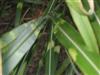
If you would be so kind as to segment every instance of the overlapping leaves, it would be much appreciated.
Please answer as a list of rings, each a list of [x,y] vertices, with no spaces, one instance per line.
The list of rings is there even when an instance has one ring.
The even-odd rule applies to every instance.
[[[31,47],[34,43],[37,38],[38,35],[40,31],[44,24],[43,19],[43,18],[41,19],[40,17],[40,19],[32,21],[29,22],[22,25],[15,29],[10,32],[7,33],[1,37],[1,40],[0,45],[2,45],[1,48],[3,52],[3,71],[4,75],[8,75],[16,66],[27,52],[29,51]]]
[[[65,21],[61,19],[55,21],[56,27],[55,32],[54,32],[56,37],[65,48],[68,49],[69,52],[74,61],[85,75],[91,75],[89,74],[94,75],[100,75],[100,60],[97,59],[100,58],[100,55],[99,55],[96,53],[89,51],[89,50],[86,45],[85,45],[83,40],[79,33],[68,23]]]

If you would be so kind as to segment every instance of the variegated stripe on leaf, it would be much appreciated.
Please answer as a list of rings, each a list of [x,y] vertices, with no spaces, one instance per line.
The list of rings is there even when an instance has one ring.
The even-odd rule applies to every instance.
[[[17,37],[22,33],[24,32],[22,31],[25,31],[29,25],[33,26],[33,24],[36,20],[37,22],[37,19],[30,21],[27,23],[25,23],[18,27],[9,32],[6,33],[0,37],[0,49],[4,48],[5,47],[9,44],[15,40],[16,40]],[[35,24],[34,29],[37,27]],[[43,17],[38,18],[41,20],[42,18]]]
[[[91,75],[89,74],[94,75],[100,75],[100,60],[98,60],[100,57],[100,55],[99,55],[96,53],[89,51],[85,44],[81,42],[83,42],[83,40],[78,32],[74,31],[76,30],[74,29],[73,28],[69,23],[65,23],[67,22],[61,19],[57,21],[55,21],[56,28],[55,31],[55,35],[56,37],[63,46],[67,49],[68,49],[69,52],[71,56],[74,61],[78,66],[83,73],[83,74],[87,75]],[[81,39],[79,40],[74,38],[77,37]]]
[[[40,31],[43,26],[46,22],[46,20],[44,23],[43,19],[44,21],[43,17],[42,19],[39,19],[33,22],[33,20],[31,23],[31,21],[27,23],[22,25],[21,28],[23,26],[25,29],[20,33],[21,32],[16,32],[19,34],[15,39],[11,39],[11,41],[8,41],[8,45],[5,45],[5,47],[1,49],[3,50],[1,51],[4,51],[3,56],[3,75],[9,75],[9,74],[16,66],[27,52],[28,51],[29,51],[31,47],[34,43],[37,38]],[[16,31],[19,31],[20,27],[20,25],[17,29],[16,27]],[[10,33],[6,34],[6,35],[10,35],[8,34]]]

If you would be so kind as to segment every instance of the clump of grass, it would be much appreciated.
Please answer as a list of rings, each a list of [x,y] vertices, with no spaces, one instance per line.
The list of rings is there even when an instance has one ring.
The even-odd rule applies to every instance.
[[[99,14],[100,8],[99,1],[97,0],[90,0],[92,1],[86,0],[83,1],[79,0],[43,0],[45,1],[37,0],[18,0],[16,4],[16,2],[14,2],[16,5],[16,15],[14,19],[15,21],[13,27],[13,28],[15,28],[8,32],[3,34],[0,38],[0,53],[1,57],[0,58],[0,62],[4,61],[1,65],[0,69],[1,73],[0,75],[33,75],[31,74],[40,75],[82,75],[80,74],[89,75],[100,75],[100,51],[99,47],[100,43],[100,39],[99,32],[100,34]],[[29,18],[25,24],[21,24],[26,15]],[[86,10],[90,9],[90,11],[89,12]],[[32,20],[30,21],[28,21],[28,20]],[[40,36],[43,35],[43,37]],[[92,3],[90,2],[93,1]],[[2,9],[3,5],[1,8]]]

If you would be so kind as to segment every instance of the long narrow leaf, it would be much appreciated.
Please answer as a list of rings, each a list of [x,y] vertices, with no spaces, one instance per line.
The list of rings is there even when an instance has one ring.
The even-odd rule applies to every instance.
[[[45,75],[55,75],[56,71],[57,63],[58,54],[60,50],[59,46],[58,46],[54,48],[53,48],[52,44],[54,43],[51,44],[50,42],[48,46],[49,47],[47,52],[46,55],[46,62]]]
[[[22,31],[25,31],[29,25],[33,26],[31,25],[37,20],[31,20],[33,21],[29,21],[28,23],[25,23],[18,27],[9,32],[5,33],[4,35],[0,37],[0,49],[4,48],[5,47],[13,41],[16,40],[17,36],[18,38],[20,34],[24,32]],[[36,28],[35,25],[34,28]]]
[[[79,43],[78,41],[80,40],[76,39],[73,39],[73,37],[70,37],[74,34],[75,35],[76,34],[72,27],[67,23],[63,20],[58,20],[58,22],[56,24],[58,27],[58,30],[56,27],[56,31],[55,34],[57,38],[65,48],[69,49],[69,52],[72,57],[74,61],[85,75],[90,75],[91,72],[91,75],[100,75],[100,63],[99,65],[100,61],[100,59],[99,61],[100,56],[95,53],[92,53],[87,50],[86,46],[82,46],[85,44],[81,43],[80,42],[84,41],[81,39]],[[72,32],[71,33],[73,34],[68,34],[70,33],[69,28]],[[78,35],[79,38],[81,36],[79,35]],[[76,37],[77,37],[77,36],[73,36]],[[59,26],[57,25],[61,25]],[[63,24],[62,22],[63,21]],[[92,56],[93,55],[95,56]]]
[[[91,50],[91,52],[99,53],[99,48],[98,47],[96,38],[91,25],[87,16],[81,15],[77,13],[74,9],[69,6],[73,19],[76,24],[77,27],[81,35],[84,40],[84,41],[89,49],[87,50]]]
[[[9,48],[5,48],[9,50],[4,54],[3,59],[4,66],[3,64],[4,68],[3,70],[4,72],[3,73],[5,74],[3,75],[8,75],[14,68],[16,66],[26,53],[28,50],[29,52],[29,50],[37,38],[38,35],[42,27],[41,25],[38,29],[37,28],[34,32],[34,25],[40,25],[40,21],[39,23],[37,22],[32,25],[28,26],[26,30],[21,34],[19,36],[13,43],[10,43],[12,44],[7,47]]]
[[[62,75],[63,73],[66,69],[70,63],[69,59],[65,59],[61,65],[61,67],[56,71],[56,75]]]
[[[2,53],[0,49],[0,75],[3,75],[2,70],[2,65],[3,67],[2,62]]]
[[[100,27],[99,22],[98,24],[96,19],[95,19],[91,21],[92,26],[94,30],[95,36],[96,36],[99,47],[100,47]],[[100,11],[99,8],[96,12],[97,15],[100,19],[99,11],[100,13]]]

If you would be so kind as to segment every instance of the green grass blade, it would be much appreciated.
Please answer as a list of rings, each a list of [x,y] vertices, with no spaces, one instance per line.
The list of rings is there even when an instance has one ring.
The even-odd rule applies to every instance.
[[[1,49],[7,46],[12,42],[16,40],[16,37],[17,39],[22,32],[23,34],[23,30],[24,32],[30,24],[32,27],[32,24],[37,20],[33,20],[28,22],[26,23],[25,23],[18,27],[14,29],[9,32],[6,33],[0,37],[0,49]],[[36,28],[36,26],[33,27]]]
[[[16,26],[20,25],[21,23],[21,15],[23,7],[23,4],[24,0],[19,0],[17,4],[16,12],[15,25]]]
[[[66,69],[66,73],[63,75],[74,75],[75,73],[72,66],[71,65]]]
[[[45,68],[45,75],[52,75],[53,74],[54,75],[54,72],[52,72],[52,70],[53,68],[52,67],[55,66],[53,65],[55,63],[53,62],[54,60],[53,59],[54,59],[54,50],[53,50],[54,42],[53,41],[48,43],[47,53],[46,53],[46,57],[45,60],[46,60],[46,63],[45,62],[46,66],[45,66],[46,68]],[[52,66],[53,65],[53,66]]]
[[[17,50],[15,49],[17,48],[30,36],[31,36],[32,33],[34,29],[34,26],[32,29],[32,26],[28,26],[26,30],[24,31],[23,32],[23,33],[19,35],[19,37],[8,46],[5,48],[3,48],[5,49],[3,50],[5,55],[6,53],[8,54],[5,56],[10,57],[8,56],[7,55],[13,54],[12,53]],[[19,43],[19,41],[20,41],[20,42]],[[10,51],[9,52],[9,50],[10,50]]]
[[[69,6],[71,14],[76,25],[82,37],[88,48],[88,50],[91,50],[91,52],[98,53],[99,53],[99,48],[98,47],[96,38],[91,25],[87,16],[81,15],[77,13],[74,9]]]
[[[60,68],[56,71],[56,75],[62,75],[63,73],[66,69],[70,63],[69,59],[65,59],[62,64]]]
[[[98,45],[100,48],[100,27],[99,22],[98,24],[96,19],[92,20],[91,21],[91,22],[95,35],[97,39]],[[100,18],[99,12],[100,12],[99,8],[96,12],[97,16]]]
[[[4,75],[8,75],[15,67],[23,57],[26,53],[28,50],[29,52],[29,50],[34,43],[37,38],[38,35],[40,31],[43,26],[40,26],[40,24],[41,22],[36,21],[35,23],[27,27],[26,31],[19,35],[19,36],[12,44],[7,47],[9,48],[5,48],[9,50],[5,53],[4,52],[3,61],[3,65],[4,67],[3,69],[4,73],[3,71]],[[38,27],[34,32],[34,26],[37,25],[41,27]],[[41,24],[44,25],[44,23]],[[16,58],[17,56],[17,60]]]
[[[17,75],[24,75],[25,73],[25,72],[27,66],[27,62],[24,62],[19,69],[19,70]]]
[[[2,53],[0,49],[0,75],[3,75],[2,70],[2,65],[3,67],[2,62]]]
[[[45,63],[46,61],[45,65],[46,63],[45,70],[45,75],[55,75],[57,64],[58,59],[56,58],[58,58],[58,54],[60,50],[59,46],[54,48],[53,46],[53,42],[52,42],[48,44],[48,50],[46,54],[46,59]]]
[[[24,75],[25,73],[28,62],[27,60],[26,62],[26,60],[28,56],[29,52],[27,52],[22,61],[20,65],[19,67],[18,65],[18,71],[16,75]]]
[[[30,49],[31,50],[27,52],[24,57],[22,61],[17,65],[18,69],[16,73],[13,75],[23,75],[27,73],[28,66],[32,63],[30,63],[33,57],[32,57],[34,53],[37,49],[36,48],[36,44]],[[30,57],[31,57],[31,58],[30,59]],[[12,74],[11,73],[11,75],[12,75]]]
[[[80,43],[84,40],[80,39],[82,40],[74,39],[74,37],[77,37],[82,37],[80,35],[76,36],[77,35],[75,30],[72,30],[74,29],[70,26],[71,25],[67,23],[63,20],[57,20],[59,21],[55,23],[58,27],[58,29],[56,28],[55,32],[56,30],[55,35],[56,37],[59,41],[65,48],[69,50],[69,52],[72,57],[74,61],[85,75],[90,75],[91,72],[91,75],[100,75],[100,63],[99,65],[100,61],[99,59],[100,57],[97,53],[93,53],[87,50],[88,48],[83,44],[85,43]],[[74,36],[73,38],[72,36],[74,35]],[[59,25],[61,26],[58,26]],[[78,42],[79,41],[81,42]],[[92,56],[93,55],[95,56]]]
[[[21,47],[18,48],[17,51],[16,51],[12,54],[7,54],[7,56],[5,55],[3,59],[4,59],[3,63],[4,61],[4,66],[3,64],[4,68],[3,70],[4,72],[3,73],[5,74],[3,75],[8,75],[14,68],[22,58],[25,54],[30,48],[32,46],[36,39],[36,37],[38,34],[37,35],[35,34],[36,35],[32,34],[21,46]],[[36,31],[35,33],[37,33]],[[17,60],[16,58],[17,56]],[[9,56],[9,57],[8,58],[8,56]]]
[[[49,4],[45,12],[44,11],[44,15],[50,14],[50,13],[54,7],[56,3],[57,0],[50,0]]]
[[[79,52],[77,51],[79,50],[71,49],[70,47],[69,52],[70,54],[73,59],[74,63],[75,61],[78,67],[79,65],[79,67],[84,74],[85,75],[91,75],[89,74],[94,75],[100,75],[100,63],[99,65],[100,61],[100,59],[99,61],[100,56],[95,54],[96,53],[94,53],[83,51],[85,55],[84,56]],[[88,68],[87,69],[87,70],[84,69]],[[97,58],[99,59],[94,59]],[[86,57],[86,55],[87,55],[87,56]],[[93,55],[95,56],[92,56]]]

